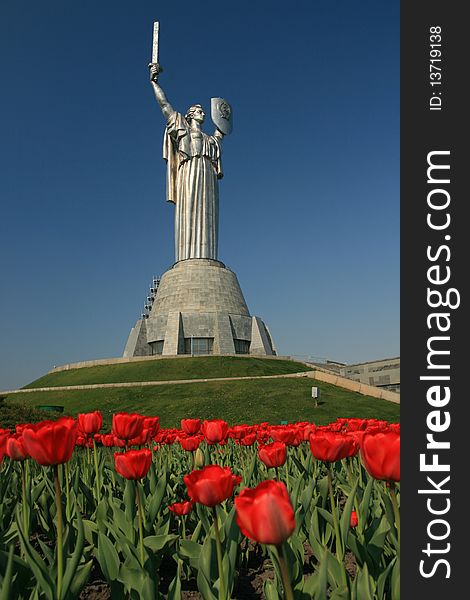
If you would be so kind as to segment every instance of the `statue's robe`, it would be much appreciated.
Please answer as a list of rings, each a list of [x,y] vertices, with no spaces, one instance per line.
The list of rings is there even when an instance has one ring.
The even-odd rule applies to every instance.
[[[221,164],[221,144],[219,138],[208,135],[201,131],[192,131],[189,124],[181,113],[173,112],[168,119],[164,136],[163,157],[167,162],[167,200],[175,204],[175,249],[176,261],[192,258],[204,258],[217,260],[219,205],[218,180],[223,176]]]

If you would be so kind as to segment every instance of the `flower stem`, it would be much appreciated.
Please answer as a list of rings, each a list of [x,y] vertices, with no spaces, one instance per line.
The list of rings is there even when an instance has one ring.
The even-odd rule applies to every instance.
[[[136,500],[138,512],[139,534],[140,561],[142,568],[144,567],[145,558],[144,557],[143,531],[143,523],[142,506],[140,494],[140,490],[138,481],[136,481]]]
[[[400,547],[400,510],[398,504],[395,488],[395,485],[392,481],[389,488],[392,504],[394,512],[395,519],[395,523],[397,530],[397,534],[398,544]]]
[[[226,600],[225,582],[223,570],[222,556],[222,552],[220,536],[216,506],[212,507],[214,522],[214,526],[216,537],[216,543],[217,557],[219,576],[220,585],[219,586],[219,600]]]
[[[62,511],[61,492],[58,469],[58,465],[54,465],[53,468],[54,476],[55,498],[56,505],[57,527],[56,556],[57,554],[57,597],[60,598],[62,589],[63,569],[63,520]]]
[[[330,501],[333,518],[336,541],[336,555],[339,561],[342,562],[344,556],[344,552],[339,527],[336,503],[333,490],[331,464],[328,464],[328,482]]]
[[[22,481],[22,501],[23,523],[24,534],[27,540],[29,538],[29,527],[28,518],[27,495],[26,474],[25,465],[25,461],[21,461]]]
[[[69,476],[70,474],[69,463],[65,463],[64,465],[63,476],[65,480],[66,494],[66,517],[68,521],[70,518],[70,510],[71,512],[70,503],[70,495]]]
[[[96,505],[98,506],[99,501],[100,497],[100,493],[101,487],[99,477],[98,458],[97,453],[97,449],[95,440],[93,439],[94,460],[95,472],[96,497]]]
[[[283,584],[285,600],[293,600],[294,598],[290,578],[289,572],[287,564],[282,545],[278,545],[277,548],[279,559],[279,563]]]

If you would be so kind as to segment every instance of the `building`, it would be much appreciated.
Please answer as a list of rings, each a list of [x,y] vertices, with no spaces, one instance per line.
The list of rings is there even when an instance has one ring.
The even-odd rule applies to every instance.
[[[390,358],[340,366],[338,370],[339,375],[359,382],[387,389],[399,393],[400,391],[400,357]]]

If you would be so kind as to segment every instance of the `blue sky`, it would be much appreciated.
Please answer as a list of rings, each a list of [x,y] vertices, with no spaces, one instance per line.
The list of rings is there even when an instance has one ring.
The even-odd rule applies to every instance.
[[[165,69],[159,80],[172,105],[181,112],[197,101],[209,112],[211,96],[225,97],[234,110],[234,132],[224,139],[224,178],[221,182],[219,258],[237,274],[251,313],[261,317],[269,326],[280,354],[317,357],[352,362],[399,355],[399,2],[310,0],[287,3],[155,2],[93,1],[34,3],[20,0],[0,5],[0,61],[2,88],[0,99],[0,390],[24,385],[56,365],[88,359],[121,356],[129,332],[140,313],[153,275],[165,272],[173,263],[173,206],[165,203],[165,165],[161,155],[164,121],[148,81],[153,20],[161,21],[160,61]],[[204,130],[213,130],[209,118]]]

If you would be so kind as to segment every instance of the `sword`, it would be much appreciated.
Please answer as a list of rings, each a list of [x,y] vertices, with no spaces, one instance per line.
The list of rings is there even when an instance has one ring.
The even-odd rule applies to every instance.
[[[157,20],[153,25],[153,36],[152,53],[152,57],[151,62],[154,64],[158,64],[159,41],[159,23]]]

